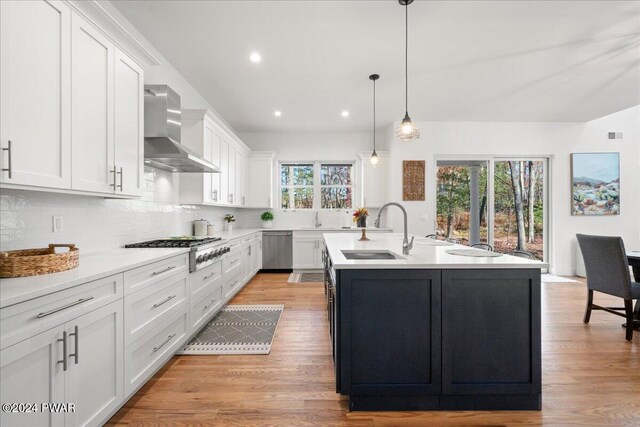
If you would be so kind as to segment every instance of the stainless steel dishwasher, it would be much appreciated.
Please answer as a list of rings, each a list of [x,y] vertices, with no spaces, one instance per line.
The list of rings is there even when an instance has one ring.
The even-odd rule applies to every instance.
[[[265,270],[292,270],[292,231],[263,231],[263,252],[262,250],[263,263],[262,268]]]

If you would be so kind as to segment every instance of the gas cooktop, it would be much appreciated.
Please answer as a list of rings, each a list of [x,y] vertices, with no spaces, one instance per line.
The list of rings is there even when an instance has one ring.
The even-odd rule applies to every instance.
[[[216,242],[223,239],[220,237],[207,237],[185,236],[181,236],[177,237],[172,237],[125,245],[125,248],[192,248]]]

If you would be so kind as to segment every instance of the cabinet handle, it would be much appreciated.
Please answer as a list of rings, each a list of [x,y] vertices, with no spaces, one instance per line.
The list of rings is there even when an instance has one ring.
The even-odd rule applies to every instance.
[[[116,184],[117,180],[117,169],[115,165],[114,165],[112,170],[110,171],[113,175],[113,182],[109,185],[114,188],[114,192],[116,190],[117,186]]]
[[[214,202],[217,202],[218,200],[218,192],[217,190],[213,190],[212,193],[213,197],[212,197]]]
[[[245,203],[245,196],[243,196],[242,199],[242,204],[244,207]]]
[[[248,255],[251,256],[252,254],[252,246],[249,246],[248,249]]]
[[[61,339],[57,339],[57,342],[62,342],[63,344],[63,356],[62,360],[58,360],[57,362],[58,364],[62,363],[63,365],[63,370],[67,372],[67,332],[63,330],[63,338]]]
[[[237,259],[230,261],[230,265],[236,263],[239,259],[238,257]]]
[[[170,266],[165,269],[160,271],[156,271],[152,273],[153,276],[158,275],[171,270],[177,267],[175,266]]]
[[[176,335],[175,333],[173,334],[168,336],[166,340],[158,346],[153,348],[153,351],[154,353],[158,351],[159,350],[171,340]]]
[[[69,334],[69,337],[74,336],[74,341],[75,346],[74,353],[69,354],[69,357],[74,357],[75,361],[75,364],[78,364],[79,346],[79,329],[77,325],[74,328],[74,332]]]
[[[66,309],[82,303],[91,300],[95,298],[93,297],[89,297],[85,298],[82,298],[78,300],[73,302],[57,308],[46,312],[41,312],[35,317],[39,319],[48,316],[55,313]]]
[[[2,148],[2,151],[7,151],[8,156],[7,161],[7,168],[3,168],[2,171],[4,172],[8,172],[8,178],[12,180],[12,141],[8,139],[8,144],[7,148]]]
[[[120,176],[120,184],[115,188],[119,188],[122,193],[123,189],[123,167],[120,167],[119,173],[118,171],[117,174],[118,175]]]
[[[166,298],[166,299],[158,303],[153,304],[152,308],[154,309],[161,306],[162,305],[168,302],[176,297],[176,295],[173,295]]]
[[[205,310],[215,303],[216,299],[212,299],[214,300],[211,300],[209,304],[204,306],[203,309],[204,310]]]
[[[203,281],[207,280],[216,275],[216,272],[214,272],[209,275],[203,277]]]

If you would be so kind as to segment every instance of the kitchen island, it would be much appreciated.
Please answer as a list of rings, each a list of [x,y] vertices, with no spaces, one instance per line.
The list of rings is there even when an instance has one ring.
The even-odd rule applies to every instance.
[[[325,234],[325,275],[328,294],[328,304],[336,377],[336,391],[349,397],[349,410],[539,410],[541,406],[541,348],[540,273],[547,265],[538,261],[481,251],[465,255],[455,255],[449,252],[473,250],[465,246],[417,237],[409,254],[402,254],[402,235],[369,235],[369,241],[359,241],[357,236],[342,234]]]

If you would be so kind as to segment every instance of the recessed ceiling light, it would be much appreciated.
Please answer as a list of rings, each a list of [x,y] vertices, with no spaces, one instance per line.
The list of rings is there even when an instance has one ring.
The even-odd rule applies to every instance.
[[[350,111],[344,110],[341,112],[341,116],[344,117],[348,117],[350,113],[348,112]]]
[[[257,52],[252,52],[250,55],[249,59],[254,63],[260,63],[262,58],[260,54]]]
[[[274,112],[274,116],[278,117],[282,116],[282,112],[278,110],[277,110],[275,111]]]

